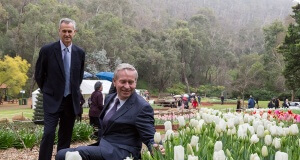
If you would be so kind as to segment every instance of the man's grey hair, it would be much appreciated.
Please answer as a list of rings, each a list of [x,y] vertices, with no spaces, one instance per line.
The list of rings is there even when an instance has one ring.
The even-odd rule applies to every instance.
[[[120,64],[116,67],[116,68],[114,72],[114,79],[118,79],[118,73],[117,75],[118,71],[124,70],[127,70],[134,71],[136,76],[135,80],[137,81],[138,77],[138,73],[134,66],[130,64],[126,63],[122,63]]]
[[[74,30],[76,30],[76,22],[73,20],[69,18],[62,18],[59,23],[59,29],[62,23],[70,24],[68,23],[72,23],[74,26]]]

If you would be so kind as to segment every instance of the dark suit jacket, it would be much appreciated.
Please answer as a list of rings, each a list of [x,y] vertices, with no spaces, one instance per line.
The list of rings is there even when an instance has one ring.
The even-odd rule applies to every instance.
[[[61,49],[60,43],[59,41],[46,45],[41,48],[38,59],[36,64],[35,75],[35,79],[39,87],[43,93],[43,101],[44,111],[49,113],[53,113],[57,112],[59,108],[63,98],[65,85],[65,75]],[[82,81],[83,77],[84,69],[85,53],[82,49],[78,47],[73,44],[72,46],[71,55],[70,85],[73,103],[74,111],[75,115],[78,115],[80,112],[80,85]]]
[[[100,141],[99,145],[101,149],[102,155],[105,159],[112,159],[117,160],[124,159],[128,156],[129,158],[131,155],[136,159],[140,158],[140,154],[142,146],[142,142],[151,150],[152,145],[154,142],[154,135],[155,131],[154,122],[154,113],[152,108],[148,102],[143,98],[134,92],[121,107],[112,117],[108,122],[107,128],[103,128],[102,120],[109,105],[116,95],[116,93],[108,95],[105,100],[104,108],[100,115],[100,122],[101,128],[99,131]]]

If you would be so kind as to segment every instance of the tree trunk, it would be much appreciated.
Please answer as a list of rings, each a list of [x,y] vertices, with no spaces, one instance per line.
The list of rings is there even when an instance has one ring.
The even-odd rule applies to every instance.
[[[291,101],[294,101],[295,97],[295,90],[293,88],[291,95]]]

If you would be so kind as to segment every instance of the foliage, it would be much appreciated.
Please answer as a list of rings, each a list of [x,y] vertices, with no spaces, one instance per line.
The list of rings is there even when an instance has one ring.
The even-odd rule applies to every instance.
[[[14,147],[15,148],[32,148],[35,146],[39,145],[40,142],[42,138],[43,132],[43,127],[34,124],[30,122],[16,122],[12,123],[1,123],[0,126],[0,149],[6,149]],[[89,140],[91,135],[93,134],[93,127],[86,123],[75,123],[72,135],[72,142],[83,141]],[[56,143],[57,141],[57,131],[56,133]]]
[[[205,85],[200,85],[200,87],[198,89],[198,93],[201,95],[206,96],[204,97],[209,96],[213,96],[220,97],[221,93],[225,90],[225,87],[223,86],[206,85]]]
[[[17,56],[13,58],[9,56],[4,56],[4,59],[0,59],[0,85],[4,84],[9,88],[8,90],[11,95],[16,96],[24,86],[28,78],[27,73],[30,66],[26,60],[21,58],[22,57]],[[2,93],[0,93],[0,97],[2,97]]]
[[[299,16],[300,10],[300,5],[298,2],[297,5],[291,8],[293,8],[294,15],[291,16],[295,19],[295,23],[291,23],[288,28],[287,34],[285,37],[284,41],[280,47],[279,45],[278,51],[283,54],[285,63],[285,67],[283,72],[284,76],[286,79],[286,84],[289,89],[295,90],[299,88],[300,88],[300,66],[298,60],[300,57],[300,47],[299,43],[300,37],[299,32],[300,28],[299,23],[300,25],[300,14]]]
[[[57,31],[59,18],[68,17],[73,19],[77,22],[76,26],[77,32],[73,43],[86,50],[86,70],[96,73],[103,70],[112,72],[116,65],[122,62],[131,63],[138,69],[140,79],[146,82],[148,91],[162,93],[173,84],[182,83],[186,85],[186,92],[195,92],[194,88],[207,84],[226,87],[226,91],[233,87],[235,91],[246,93],[248,90],[241,91],[241,72],[240,66],[244,64],[241,59],[246,55],[258,54],[263,56],[264,61],[268,60],[271,62],[260,62],[264,66],[257,85],[252,86],[258,89],[263,87],[268,90],[282,92],[286,88],[283,84],[284,79],[281,73],[283,64],[278,65],[282,57],[274,51],[285,31],[282,32],[282,23],[276,21],[270,25],[266,23],[287,15],[289,11],[289,6],[293,3],[280,0],[267,5],[257,5],[265,2],[257,0],[253,3],[247,2],[228,2],[215,0],[207,1],[191,0],[188,4],[184,1],[165,1],[155,0],[151,1],[141,0],[124,1],[120,0],[111,1],[107,0],[66,0],[62,1],[52,0],[27,1],[9,0],[1,0],[0,5],[0,56],[8,55],[12,57],[19,56],[28,61],[32,66],[28,71],[29,82],[25,85],[26,93],[30,93],[36,87],[33,75],[36,61],[40,48],[46,44],[58,40]],[[231,75],[232,72],[236,72],[240,78],[235,80]],[[230,6],[231,10],[219,8],[228,8]],[[275,11],[280,9],[280,13]]]
[[[43,95],[41,90],[40,89],[38,95],[37,93],[37,98],[36,105],[33,107],[35,107],[33,115],[33,121],[43,121],[44,119],[44,115],[43,100]]]
[[[167,92],[170,93],[172,93],[176,95],[180,95],[186,93],[186,86],[185,85],[181,83],[176,83],[178,84],[173,84],[172,87],[167,88]]]
[[[73,129],[72,138],[72,140],[73,142],[78,141],[85,141],[90,139],[90,137],[93,133],[93,127],[89,125],[86,123],[75,123],[75,125]]]

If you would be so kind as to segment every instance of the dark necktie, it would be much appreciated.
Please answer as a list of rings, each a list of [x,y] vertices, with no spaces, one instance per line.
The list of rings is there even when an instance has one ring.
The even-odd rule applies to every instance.
[[[108,111],[108,113],[104,116],[103,121],[104,127],[105,129],[110,118],[114,115],[117,110],[117,106],[118,106],[120,102],[118,98],[115,100],[115,103],[113,107],[112,107],[110,111]]]
[[[63,61],[64,65],[65,77],[65,84],[64,97],[66,97],[69,93],[70,95],[70,54],[68,52],[68,48],[65,48],[63,51],[64,56]]]

